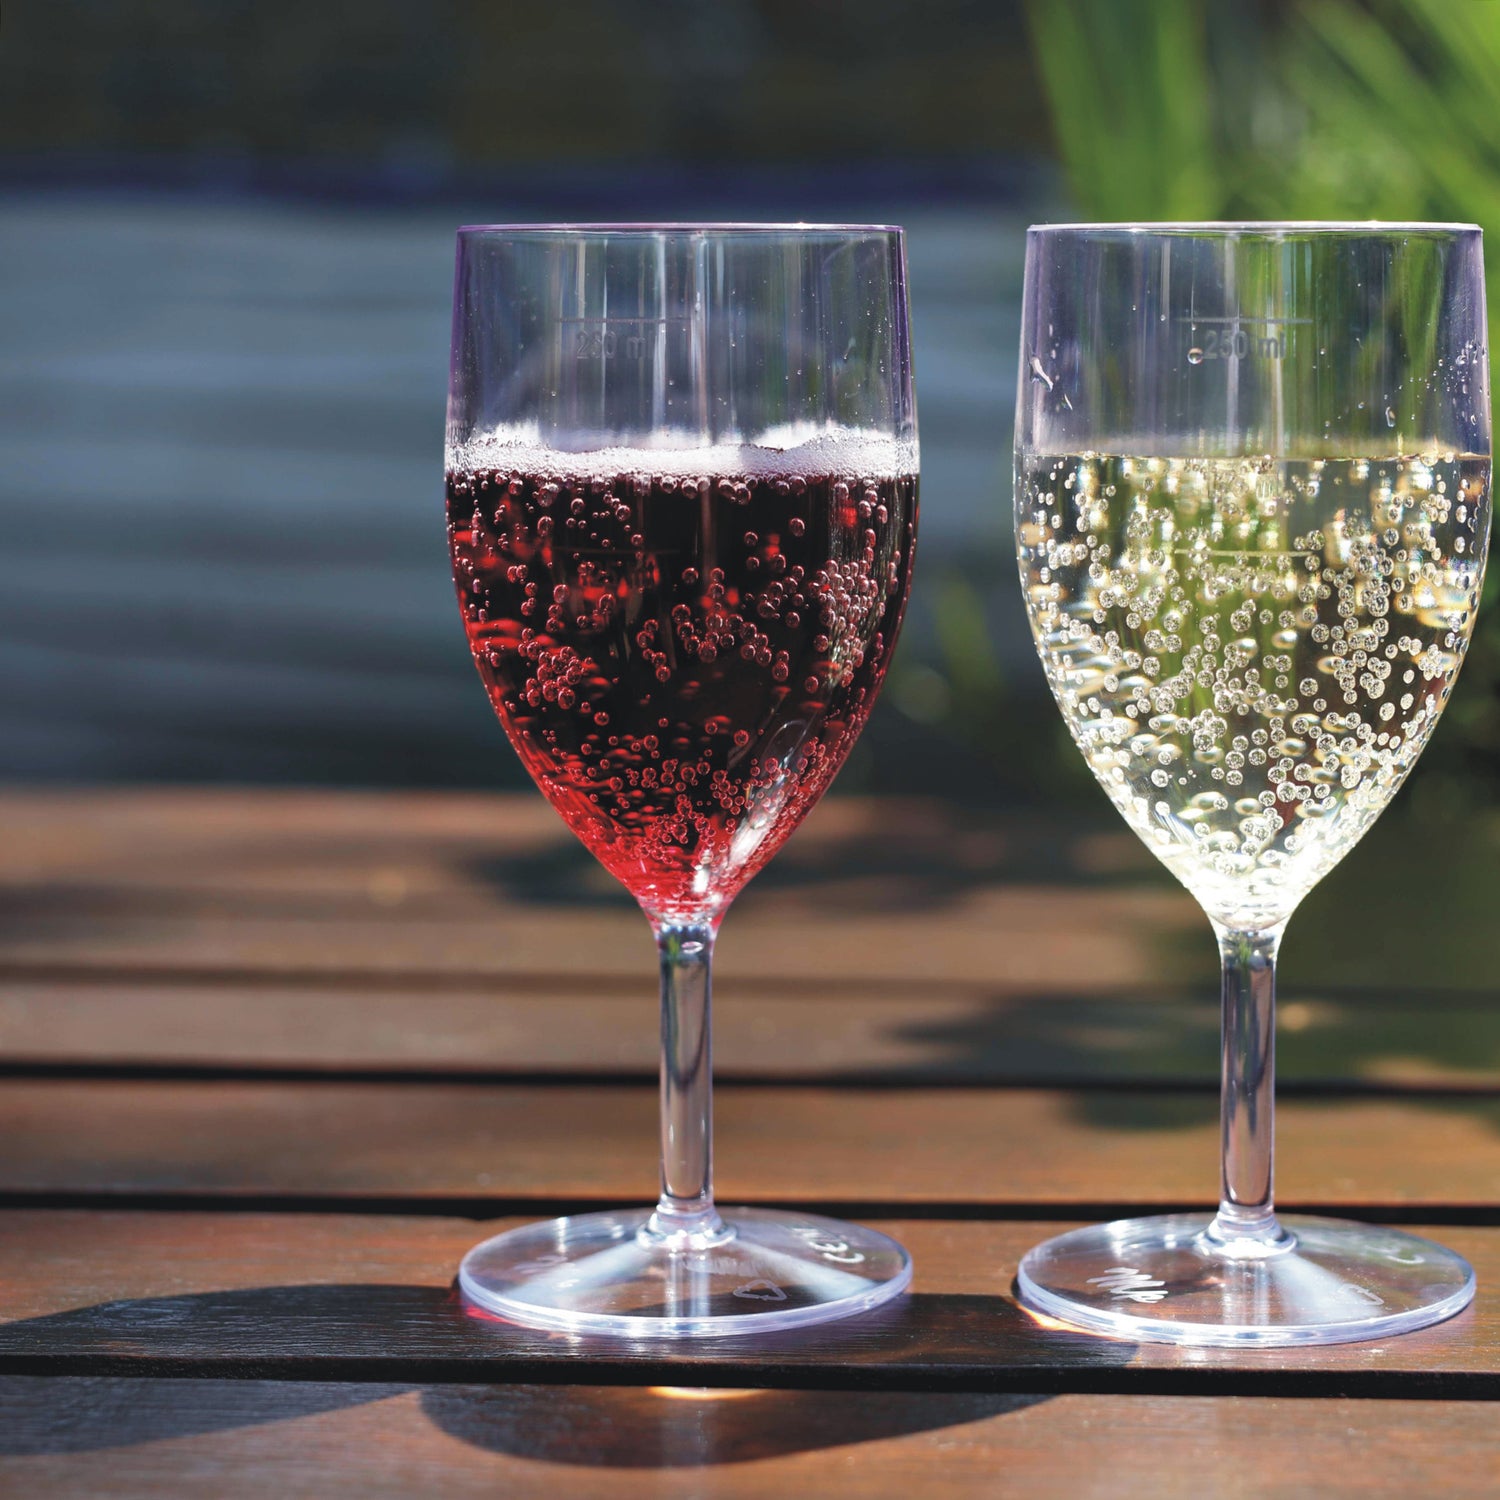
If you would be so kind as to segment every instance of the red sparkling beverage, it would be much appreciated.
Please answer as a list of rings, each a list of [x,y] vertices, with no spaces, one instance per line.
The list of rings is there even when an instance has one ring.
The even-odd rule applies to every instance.
[[[654,916],[718,911],[766,863],[825,791],[864,725],[894,649],[909,586],[919,492],[914,461],[895,444],[851,435],[789,451],[730,445],[687,454],[640,451],[564,454],[522,444],[474,446],[446,476],[449,530],[456,584],[471,648],[495,710],[528,771],[581,840]]]

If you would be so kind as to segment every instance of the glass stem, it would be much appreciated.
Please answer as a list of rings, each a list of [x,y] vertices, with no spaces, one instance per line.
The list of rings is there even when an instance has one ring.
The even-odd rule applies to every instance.
[[[726,1234],[712,1197],[712,1110],[711,969],[715,927],[711,922],[653,921],[660,959],[661,991],[661,1071],[660,1076],[661,1194],[648,1229],[680,1248],[699,1248],[716,1242]]]
[[[1285,923],[1262,929],[1235,930],[1215,924],[1222,962],[1221,1094],[1221,1202],[1207,1235],[1226,1253],[1255,1256],[1291,1247],[1292,1239],[1275,1219],[1273,1194],[1275,963]]]

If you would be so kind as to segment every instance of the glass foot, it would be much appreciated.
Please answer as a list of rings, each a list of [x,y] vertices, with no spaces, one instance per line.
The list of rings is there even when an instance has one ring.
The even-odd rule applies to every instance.
[[[640,1337],[722,1336],[812,1325],[871,1309],[899,1295],[910,1284],[912,1268],[909,1254],[892,1239],[860,1226],[789,1210],[723,1209],[724,1234],[709,1243],[674,1249],[649,1229],[650,1212],[644,1210],[591,1213],[527,1225],[485,1241],[466,1254],[459,1271],[459,1288],[474,1305],[514,1322],[543,1329]]]
[[[1381,1338],[1439,1322],[1461,1311],[1474,1296],[1475,1274],[1464,1259],[1431,1241],[1390,1229],[1322,1218],[1287,1216],[1280,1221],[1295,1242],[1260,1257],[1229,1256],[1205,1234],[1212,1216],[1185,1214],[1122,1220],[1068,1232],[1029,1250],[1018,1268],[1019,1299],[1029,1308],[1082,1330],[1135,1341],[1224,1346],[1320,1344]]]

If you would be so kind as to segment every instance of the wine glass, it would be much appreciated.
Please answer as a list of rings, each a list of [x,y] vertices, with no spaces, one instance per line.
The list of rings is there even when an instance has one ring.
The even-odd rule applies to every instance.
[[[656,936],[661,976],[661,1196],[653,1211],[587,1213],[527,1226],[483,1242],[463,1260],[459,1284],[472,1302],[514,1321],[550,1329],[632,1335],[720,1335],[817,1323],[882,1304],[909,1285],[912,1263],[902,1246],[871,1230],[800,1212],[715,1208],[711,1184],[710,967],[715,936],[727,906],[822,796],[867,720],[896,642],[908,590],[917,516],[917,443],[902,231],[884,226],[563,225],[470,227],[459,231],[446,459],[449,535],[458,596],[472,653],[496,713],[527,770],[573,832],[639,902]]]
[[[1126,1338],[1192,1344],[1307,1344],[1382,1337],[1451,1317],[1473,1297],[1473,1271],[1457,1254],[1390,1229],[1273,1213],[1272,1181],[1274,964],[1285,924],[1302,897],[1356,844],[1404,781],[1446,704],[1469,640],[1482,579],[1490,521],[1490,413],[1480,230],[1460,224],[1239,224],[1071,225],[1031,229],[1028,237],[1016,437],[1015,523],[1025,605],[1050,686],[1079,749],[1127,823],[1199,901],[1216,931],[1222,960],[1222,1189],[1217,1215],[1158,1215],[1072,1231],[1029,1251],[1017,1276],[1024,1303],[1074,1326]]]

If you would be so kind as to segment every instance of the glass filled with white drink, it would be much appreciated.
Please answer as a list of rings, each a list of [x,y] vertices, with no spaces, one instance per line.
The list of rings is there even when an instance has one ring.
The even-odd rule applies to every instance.
[[[1222,1181],[1218,1213],[1133,1219],[1065,1234],[1029,1252],[1019,1271],[1023,1299],[1036,1310],[1098,1332],[1183,1343],[1319,1343],[1384,1336],[1450,1317],[1473,1297],[1472,1269],[1442,1246],[1386,1229],[1274,1213],[1272,1187],[1274,968],[1280,937],[1298,902],[1360,839],[1405,780],[1450,696],[1470,638],[1481,587],[1490,523],[1490,413],[1480,230],[1460,224],[1163,224],[1033,228],[1028,243],[1016,444],[1015,525],[1025,605],[1049,684],[1076,744],[1127,823],[1202,905],[1217,933],[1223,962]]]

